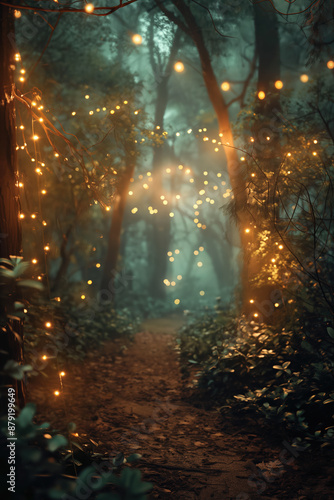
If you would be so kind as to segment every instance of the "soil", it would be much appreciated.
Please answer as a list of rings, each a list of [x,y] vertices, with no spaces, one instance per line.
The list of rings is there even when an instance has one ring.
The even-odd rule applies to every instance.
[[[50,423],[62,432],[66,423],[75,421],[79,436],[88,437],[99,444],[99,450],[113,456],[122,451],[126,456],[132,453],[140,453],[143,457],[136,466],[141,469],[144,480],[152,482],[154,487],[149,499],[204,500],[243,500],[261,498],[298,500],[309,499],[334,499],[332,474],[334,469],[328,465],[328,455],[299,452],[298,457],[291,454],[288,438],[264,435],[263,430],[256,422],[249,422],[246,429],[238,416],[224,418],[217,410],[205,408],[202,402],[189,397],[189,390],[181,375],[178,354],[175,348],[176,329],[182,324],[182,318],[171,317],[163,319],[146,321],[132,343],[124,347],[120,341],[107,343],[100,351],[90,353],[83,362],[69,366],[63,381],[63,392],[57,399],[52,392],[58,388],[59,381],[51,376],[44,384],[31,383],[29,399],[37,403],[39,419]]]

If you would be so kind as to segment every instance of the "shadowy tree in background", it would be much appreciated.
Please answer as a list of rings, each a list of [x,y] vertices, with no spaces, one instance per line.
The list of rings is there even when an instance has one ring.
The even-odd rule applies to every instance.
[[[180,45],[181,41],[181,30],[176,28],[168,56],[167,61],[163,62],[155,54],[156,48],[154,36],[154,17],[152,16],[150,24],[149,52],[151,67],[155,76],[156,90],[156,94],[154,124],[154,128],[161,139],[157,145],[153,148],[153,157],[152,162],[153,180],[152,205],[154,208],[159,207],[159,217],[153,218],[153,258],[151,275],[150,280],[150,291],[152,296],[161,299],[165,298],[165,288],[163,281],[166,276],[168,262],[167,257],[171,236],[170,234],[171,228],[170,208],[166,205],[161,204],[160,196],[164,192],[163,187],[163,168],[165,159],[171,157],[169,147],[164,140],[164,119],[169,97],[168,85]]]
[[[227,168],[234,197],[234,208],[238,223],[243,255],[242,278],[243,308],[247,302],[248,296],[247,292],[249,276],[248,268],[247,249],[248,240],[244,230],[249,226],[250,217],[247,207],[247,194],[245,181],[237,150],[234,145],[234,140],[229,115],[229,110],[222,93],[212,66],[211,58],[205,42],[202,29],[192,9],[182,0],[171,0],[176,12],[167,9],[164,3],[159,0],[155,0],[156,4],[167,17],[188,35],[196,47],[199,56],[204,83],[211,103],[217,117],[219,132],[226,156]]]

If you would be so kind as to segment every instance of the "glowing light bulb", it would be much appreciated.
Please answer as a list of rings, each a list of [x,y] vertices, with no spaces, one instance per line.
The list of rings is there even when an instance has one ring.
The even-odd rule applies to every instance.
[[[98,262],[96,265],[96,268],[100,268],[101,266],[100,262],[99,264]]]
[[[258,317],[258,313],[254,313],[254,317],[257,318]]]
[[[51,322],[46,322],[45,324],[46,328],[51,328],[52,325]]]
[[[266,96],[265,92],[263,91],[259,91],[258,93],[258,97],[260,100],[264,100]]]
[[[224,81],[221,85],[221,89],[224,91],[228,91],[230,90],[230,86],[229,82]]]
[[[274,305],[277,309],[278,308],[280,304],[279,303],[275,303]]]
[[[89,285],[93,284],[92,283],[92,280],[88,280],[87,283]]]
[[[199,268],[203,266],[203,263],[202,262],[198,262],[197,265]]]
[[[183,72],[184,70],[184,65],[181,61],[177,61],[174,65],[174,70],[179,73]]]
[[[14,14],[15,18],[19,19],[22,15],[21,13],[22,12],[18,10],[14,10]]]
[[[175,299],[174,302],[177,306],[178,305],[180,304],[180,299]]]
[[[130,211],[134,214],[138,212],[138,208],[136,207],[135,207]]]
[[[281,80],[277,80],[275,83],[275,88],[279,90],[283,88],[283,82]]]
[[[65,372],[63,371],[62,371],[59,373],[60,377],[64,377],[65,376]]]
[[[43,360],[46,360],[47,358],[46,354],[45,356],[44,354],[42,357]]]
[[[132,37],[132,41],[135,45],[139,45],[142,44],[142,36],[139,34],[134,34]]]
[[[177,278],[177,280],[182,280],[182,275],[178,275]]]
[[[203,290],[198,293],[202,296],[206,295],[205,294],[205,290],[204,292]]]
[[[334,62],[333,60],[329,60],[327,63],[327,68],[330,69],[334,69]]]
[[[61,393],[57,390],[55,390],[54,393],[55,396],[59,396],[60,394]]]
[[[44,250],[47,251],[51,250],[50,249],[49,245],[45,245],[47,246],[44,246]]]
[[[86,4],[84,9],[86,12],[87,13],[92,13],[94,10],[94,5],[91,3],[87,3],[89,4]]]
[[[38,135],[34,135],[33,138],[34,142],[35,141],[39,139],[39,136]]]
[[[247,227],[245,230],[246,233],[249,233],[250,231],[249,227],[248,229]]]
[[[254,300],[252,299],[251,298],[249,302],[252,304],[254,303]]]
[[[83,294],[81,296],[82,301],[83,300],[87,297]]]
[[[25,216],[22,212],[19,216],[20,219],[24,219],[25,217]]]
[[[172,212],[170,212],[169,215],[172,219],[173,218],[175,214]]]
[[[309,79],[308,75],[306,74],[302,74],[300,77],[300,81],[304,83],[307,83]]]

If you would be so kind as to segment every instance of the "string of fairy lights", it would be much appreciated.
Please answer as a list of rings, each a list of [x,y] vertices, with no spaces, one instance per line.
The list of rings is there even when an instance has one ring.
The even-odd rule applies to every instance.
[[[41,158],[41,154],[38,144],[40,137],[36,131],[36,124],[43,124],[44,119],[43,114],[44,106],[41,102],[41,97],[37,96],[31,102],[31,108],[35,110],[35,115],[32,119],[31,129],[32,133],[31,138],[26,137],[25,128],[22,119],[18,129],[21,135],[22,144],[17,144],[16,149],[25,151],[35,168],[38,197],[38,211],[33,211],[29,214],[21,212],[18,217],[23,221],[29,216],[36,223],[40,223],[42,235],[44,255],[44,273],[36,275],[38,280],[42,282],[44,274],[50,295],[47,268],[47,257],[50,251],[50,243],[46,241],[44,229],[48,224],[42,215],[42,197],[47,195],[47,188],[41,185],[41,179],[46,169],[46,164]],[[210,179],[209,172],[204,169],[202,182],[203,186],[199,189],[195,201],[192,206],[194,217],[193,222],[198,229],[205,230],[207,225],[201,221],[201,211],[205,204],[214,205],[216,201],[213,195],[209,195],[210,189],[220,198],[233,198],[232,190],[226,186],[226,180],[221,180],[222,174],[218,172],[215,180]],[[210,138],[207,128],[203,127],[195,131],[190,128],[186,131],[175,131],[175,138],[181,138],[187,134],[202,138],[203,142],[212,144],[213,153],[219,153],[226,145],[223,141],[223,134]],[[153,176],[151,170],[131,179],[133,185],[128,193],[130,200],[135,199],[140,188],[147,192],[152,186]],[[167,176],[174,175],[178,172],[183,174],[183,180],[191,185],[196,182],[191,168],[181,164],[178,166],[166,168],[165,172]],[[175,215],[174,200],[181,200],[181,194],[174,195],[162,193],[160,197],[161,206],[171,205],[169,216],[173,219]],[[89,117],[97,113],[108,113],[112,115],[121,110],[123,106],[129,105],[125,99],[122,104],[117,104],[114,109],[109,109],[105,106],[89,110]],[[175,288],[182,279],[182,275],[178,274],[175,279],[164,278],[165,287]],[[63,393],[63,380],[66,373],[62,370],[58,370],[60,389],[53,391],[56,398]],[[279,263],[279,254],[285,246],[275,241],[278,252],[271,260],[271,264],[276,268]],[[179,249],[167,253],[170,264],[174,263],[181,253]],[[24,84],[26,80],[26,68],[20,67],[17,78],[19,83]],[[133,44],[139,46],[143,43],[143,36],[135,32],[131,37]],[[174,65],[175,72],[180,74],[185,71],[185,64],[179,59]],[[221,86],[222,92],[229,92],[233,90],[233,84],[227,81],[222,81]],[[158,215],[160,207],[149,206],[146,208],[151,216]],[[84,9],[87,14],[92,14],[95,8],[92,3],[86,3]],[[194,256],[199,257],[205,250],[203,245],[193,251]],[[285,86],[282,80],[276,80],[275,85],[276,90],[281,90]],[[300,74],[300,81],[306,84],[310,77],[306,74]],[[261,90],[257,94],[258,100],[264,100],[266,96],[265,91]],[[328,60],[327,69],[334,70],[334,60]],[[131,214],[136,215],[140,209],[133,205],[130,209]],[[31,259],[32,266],[38,266],[39,260],[35,257]],[[46,321],[44,326],[48,330],[52,328],[52,321]],[[17,20],[21,17],[21,10],[15,10],[14,15]],[[21,63],[21,56],[18,52],[14,58],[16,63]],[[244,233],[251,234],[256,227],[246,228]],[[199,260],[195,263],[200,270],[203,266],[203,260]],[[54,154],[55,158],[61,159],[61,153],[55,149]],[[33,145],[33,154],[31,154],[28,144],[31,140]],[[19,188],[24,188],[24,183],[20,179],[17,184]],[[173,303],[177,305],[181,304],[181,299],[176,298]],[[145,137],[138,141],[134,141],[139,145],[145,142]],[[162,134],[164,138],[168,138],[168,132],[163,130]],[[111,211],[111,205],[106,205],[104,210]],[[94,266],[98,269],[102,267],[98,261]],[[41,358],[45,361],[49,358],[44,353]],[[241,156],[240,161],[245,162],[247,157]],[[200,290],[199,295],[204,296],[206,291]],[[54,297],[52,300],[61,301],[61,297]],[[71,116],[76,116],[78,111],[72,111]],[[87,93],[84,97],[88,102],[90,97]],[[137,109],[132,112],[137,115],[141,110]],[[85,300],[86,296],[83,292],[80,299]],[[92,285],[93,281],[89,279],[86,284]],[[254,311],[254,318],[258,318],[259,314]],[[317,156],[317,151],[312,151],[312,156]],[[255,139],[251,136],[250,143],[254,143]],[[256,177],[256,173],[252,172],[250,177]],[[291,158],[291,153],[287,152],[287,158]],[[42,116],[35,118],[38,111]],[[62,161],[67,161],[67,157],[63,157]],[[250,303],[254,304],[254,299],[250,299]],[[279,307],[280,303],[275,303],[275,307]],[[312,144],[317,145],[316,138]],[[151,131],[153,136],[156,131]],[[272,140],[268,135],[267,140]],[[287,174],[292,173],[288,169]],[[223,186],[225,191],[221,192]],[[58,366],[58,359],[55,360]]]
[[[208,191],[211,187],[219,197],[227,198],[231,196],[233,200],[232,190],[229,188],[225,188],[225,192],[220,192],[220,186],[226,186],[226,181],[220,180],[223,175],[219,172],[216,174],[217,178],[216,182],[210,184],[208,171],[203,171],[203,186],[198,192],[199,197],[193,205],[194,213],[194,217],[193,221],[197,228],[204,230],[206,229],[206,224],[200,221],[200,209],[207,203],[213,206],[216,201],[212,196],[208,196]],[[44,188],[40,190],[40,185],[39,176],[43,176],[43,168],[46,166],[44,162],[38,159],[37,143],[40,137],[35,132],[35,121],[32,119],[32,139],[34,147],[34,156],[30,153],[24,131],[25,128],[22,122],[19,128],[22,134],[22,145],[17,145],[17,149],[24,149],[28,155],[31,162],[37,164],[35,171],[37,175],[39,199],[39,207],[41,207],[40,195],[46,195],[48,191]],[[202,136],[202,140],[212,144],[214,153],[219,152],[225,145],[223,141],[223,134],[220,133],[216,138],[210,138],[206,127],[197,130],[189,129],[185,132],[181,131],[175,132],[175,137],[180,138],[185,135],[194,135],[197,137]],[[150,189],[150,185],[153,180],[152,172],[149,171],[144,174],[140,173],[136,178],[132,178],[131,182],[139,181],[128,193],[130,198],[135,198],[140,185],[146,191]],[[183,180],[192,184],[196,181],[192,173],[192,169],[181,164],[176,167],[169,167],[165,169],[166,175],[174,175],[178,171],[184,175]],[[117,104],[114,109],[109,110],[104,106],[100,108],[92,109],[88,111],[89,116],[103,112],[113,115],[122,109],[122,107],[128,105],[128,101],[124,100],[122,104]],[[173,203],[172,196],[177,200],[181,200],[181,194],[171,195],[165,194],[160,195],[161,204],[165,206]],[[34,212],[30,214],[31,219],[41,218],[43,226],[47,226],[47,222],[41,217],[41,209],[38,214]],[[32,101],[32,105],[40,112],[44,109],[43,104],[36,102],[40,99],[37,95],[36,101]],[[155,215],[159,213],[159,207],[154,207],[150,205],[147,208],[150,215]],[[50,250],[50,244],[44,242],[43,246],[45,254],[45,260],[47,254]],[[175,281],[166,278],[164,282],[166,286],[174,286]],[[24,79],[25,69],[21,67],[19,79],[21,83]],[[130,209],[132,214],[137,214],[139,208],[135,206]],[[226,91],[231,88],[225,84],[229,82],[223,82],[222,89]],[[16,62],[21,62],[21,55],[16,53],[15,58]],[[175,215],[175,208],[168,214],[172,219]],[[282,82],[276,82],[276,88],[283,88]],[[38,265],[38,260],[34,257],[31,264]],[[168,131],[161,132],[166,139],[168,136]],[[254,137],[249,137],[250,144],[255,142]],[[58,151],[54,151],[54,156],[58,158],[60,156]],[[87,102],[90,98],[90,95],[86,94],[84,97]],[[25,218],[25,214],[21,212],[20,216],[21,220]],[[246,161],[246,156],[241,156],[240,161]],[[86,294],[81,294],[81,299],[86,300]],[[180,299],[174,299],[175,304],[180,304]],[[331,70],[333,65],[328,61],[327,65]],[[306,82],[305,75],[301,75],[301,80]],[[132,112],[136,115],[141,111],[137,109]],[[78,111],[72,111],[71,115],[76,116]],[[104,208],[108,211],[112,208],[108,205]],[[203,295],[206,294],[202,289],[198,294]],[[42,281],[42,276],[38,274],[37,279]],[[86,284],[91,285],[93,280],[88,280]],[[19,187],[23,187],[23,182],[18,182]],[[266,98],[259,93],[259,99]],[[313,156],[317,155],[317,151],[312,151]],[[96,263],[96,268],[101,267],[100,263]],[[256,177],[255,172],[251,172],[251,176]],[[139,143],[146,142],[143,137]],[[291,157],[291,153],[287,153],[287,158]],[[198,263],[198,267],[202,267],[203,263]],[[317,139],[312,142],[317,145]],[[244,231],[250,232],[249,227]],[[41,123],[43,118],[37,119]],[[267,140],[272,140],[268,135]],[[46,279],[48,279],[46,271],[45,273]],[[60,300],[59,296],[55,300]],[[291,173],[288,169],[287,174]],[[42,234],[44,240],[44,231]]]

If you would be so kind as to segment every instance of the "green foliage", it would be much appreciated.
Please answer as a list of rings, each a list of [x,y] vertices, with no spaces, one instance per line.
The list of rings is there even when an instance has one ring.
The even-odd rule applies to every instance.
[[[325,446],[333,441],[334,431],[334,378],[333,374],[334,362],[334,342],[325,325],[294,325],[288,329],[279,329],[265,325],[247,321],[241,318],[226,322],[220,317],[210,316],[182,328],[179,341],[182,358],[199,363],[199,369],[197,386],[201,392],[212,397],[217,404],[223,404],[223,410],[254,412],[300,434],[304,439],[320,441]]]
[[[146,500],[146,495],[152,488],[152,484],[142,481],[140,471],[132,469],[127,465],[138,460],[140,455],[132,455],[116,466],[105,462],[101,459],[102,455],[89,450],[84,452],[82,446],[72,441],[72,432],[75,426],[70,424],[67,438],[50,429],[49,423],[35,424],[34,420],[36,408],[34,404],[27,404],[21,411],[16,421],[15,434],[16,439],[15,444],[15,466],[16,474],[15,497],[19,500],[29,498],[33,500],[60,499],[78,498],[77,494],[85,490],[87,495],[85,498],[93,499]],[[8,448],[2,445],[0,453],[3,477],[8,473]],[[0,425],[1,442],[7,440],[9,424],[6,420],[1,420]],[[77,446],[87,465],[83,466],[77,459],[74,445]],[[6,497],[8,486],[4,480],[1,485],[1,493]],[[78,473],[77,477],[72,474],[76,469]]]
[[[78,303],[72,298],[68,297],[59,302],[55,301],[35,303],[30,307],[25,326],[25,347],[26,357],[33,366],[39,365],[41,356],[49,349],[57,355],[58,359],[69,359],[78,360],[83,358],[87,353],[101,345],[103,342],[117,338],[132,339],[138,327],[138,321],[128,316],[126,310],[119,312],[114,309],[111,304],[92,304],[88,306],[82,302]],[[45,328],[45,322],[51,320],[52,328]]]
[[[1,301],[0,314],[0,323],[3,327],[10,320],[16,320],[20,321],[25,315],[23,310],[24,308],[24,303],[22,300],[24,293],[24,289],[30,291],[30,293],[34,290],[43,290],[43,286],[39,283],[33,280],[26,279],[22,279],[29,266],[29,263],[23,261],[21,257],[10,256],[10,259],[0,258],[0,297]]]

